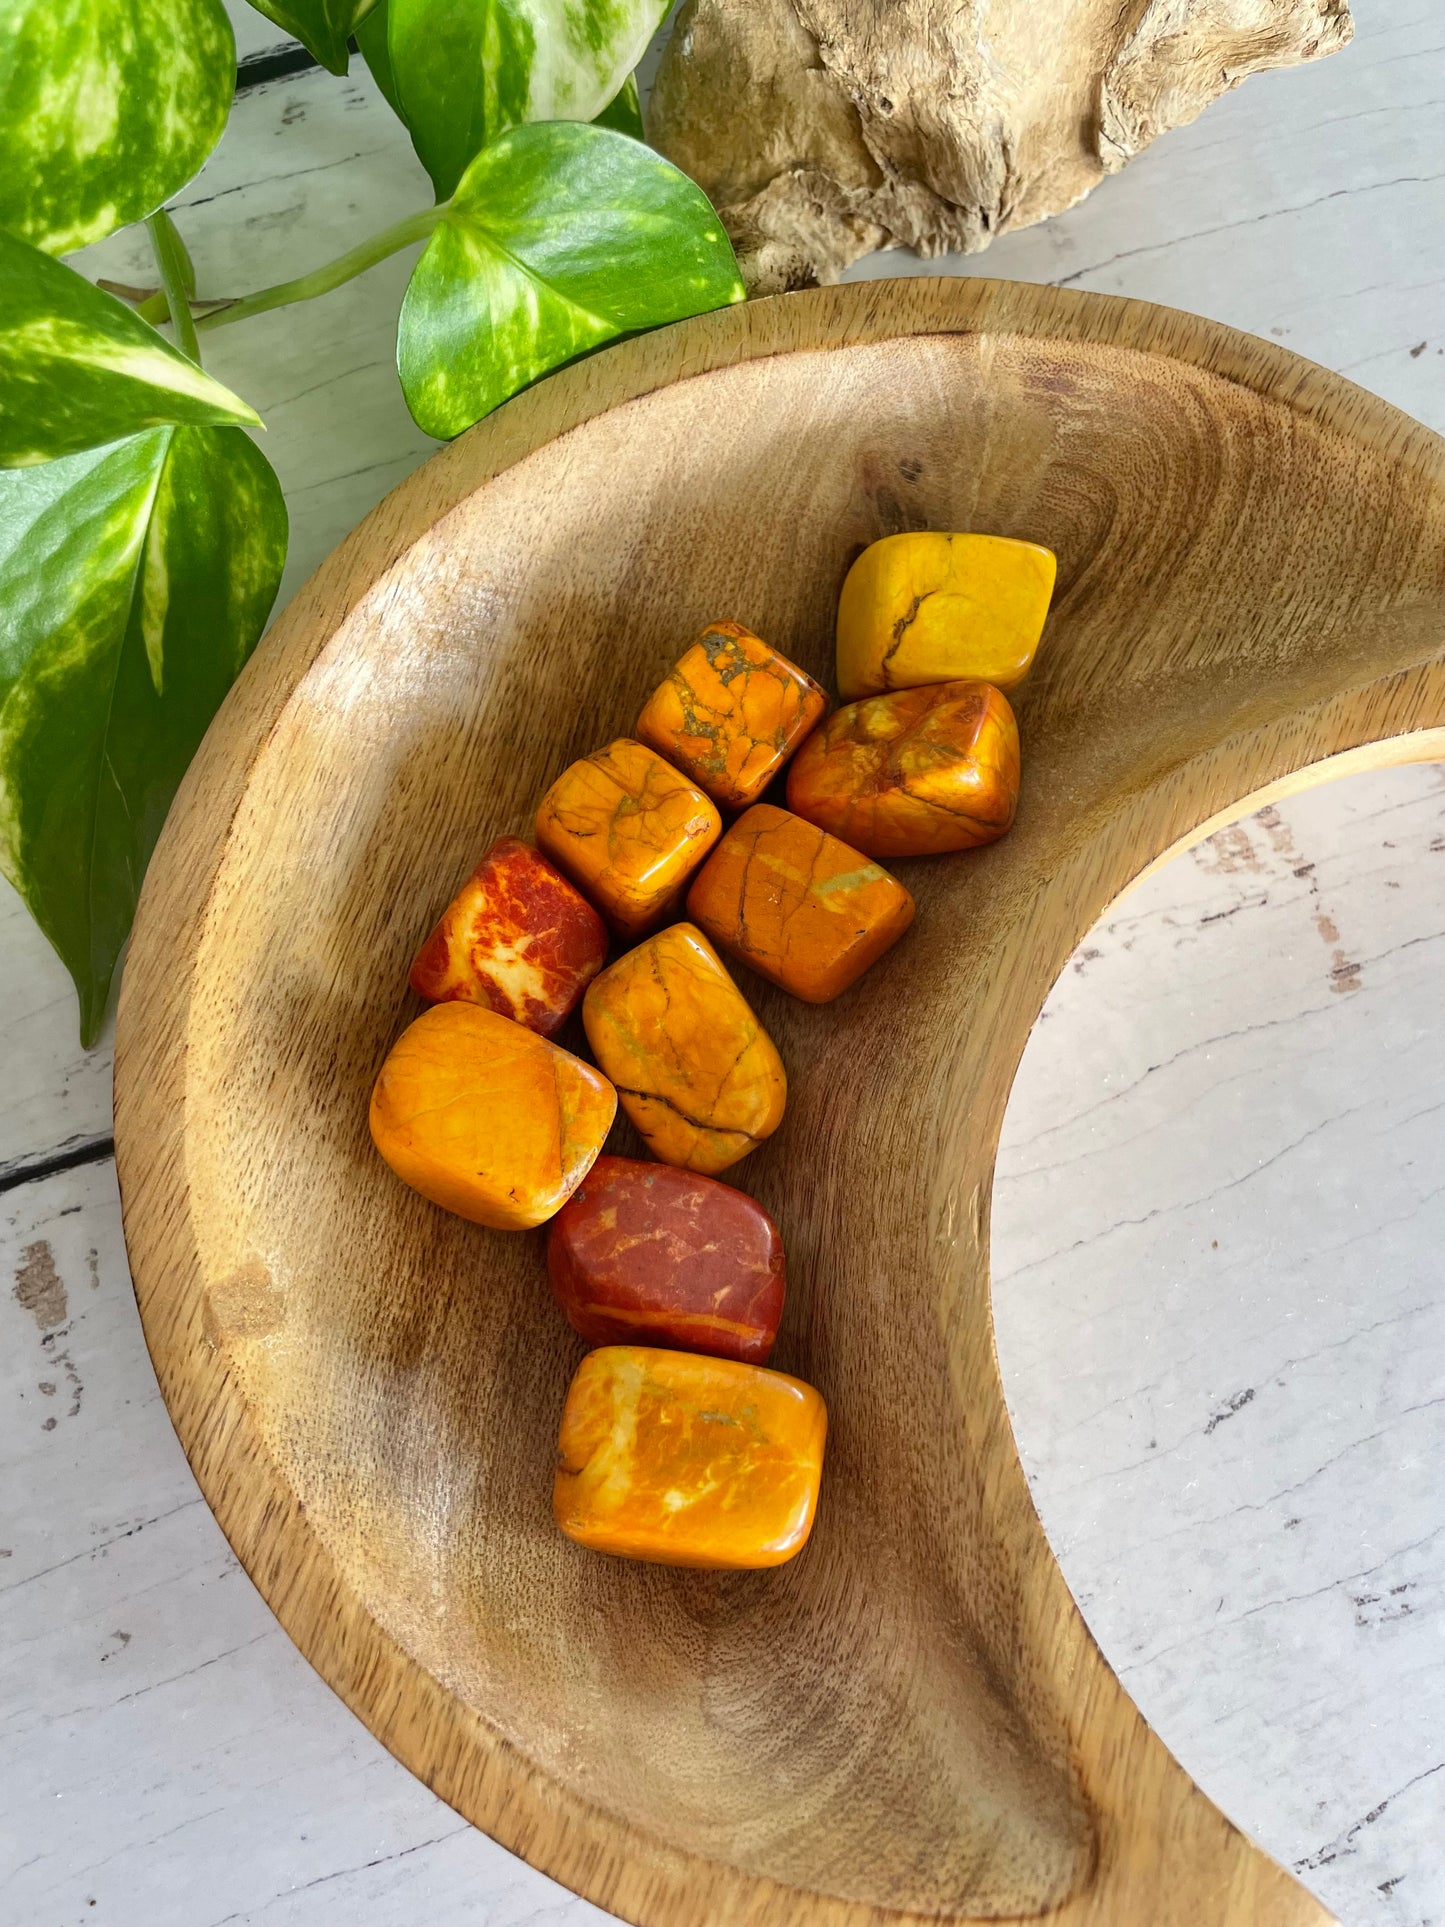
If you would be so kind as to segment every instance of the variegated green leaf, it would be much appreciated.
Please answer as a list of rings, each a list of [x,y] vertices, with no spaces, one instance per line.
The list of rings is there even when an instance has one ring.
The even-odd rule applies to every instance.
[[[388,53],[388,0],[379,0],[355,29],[358,48],[386,100],[398,117],[402,119],[402,110]]]
[[[401,110],[418,154],[433,180],[439,200],[450,196],[472,158],[507,129],[527,122],[557,120],[592,121],[614,100],[667,10],[667,0],[388,0],[388,54]]]
[[[80,247],[152,212],[193,177],[216,144],[226,123],[235,84],[235,40],[221,0],[0,0],[0,225],[54,254]]]
[[[413,271],[401,313],[398,356],[403,391],[418,425],[440,438],[455,436],[521,388],[562,363],[624,332],[646,329],[745,298],[732,248],[706,196],[686,176],[650,149],[611,130],[562,121],[514,129],[477,156]]]
[[[172,795],[217,705],[257,640],[273,602],[285,557],[288,521],[278,482],[263,456],[241,429],[181,427],[160,428],[42,466],[0,474],[0,864],[76,980],[85,1043],[97,1036],[146,865]]]
[[[375,5],[375,0],[250,0],[254,7],[303,44],[332,73],[343,76],[348,70],[348,39]]]
[[[45,461],[165,423],[260,425],[256,412],[174,347],[123,304],[68,267],[0,230],[0,466],[12,467]]]
[[[616,96],[595,118],[594,125],[611,128],[641,142],[646,139],[636,78],[635,74],[629,76]]]

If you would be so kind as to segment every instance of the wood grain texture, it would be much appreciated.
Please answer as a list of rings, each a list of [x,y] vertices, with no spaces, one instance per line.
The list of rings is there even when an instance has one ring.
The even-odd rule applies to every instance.
[[[1385,763],[1436,749],[1445,718],[1445,454],[1438,440],[1382,404],[1279,350],[1181,315],[1098,297],[977,281],[877,284],[750,305],[633,343],[550,380],[439,456],[378,509],[305,588],[235,690],[187,780],[148,880],[123,993],[117,1051],[117,1146],[136,1289],[162,1388],[199,1480],[242,1561],[303,1651],[394,1752],[472,1820],[589,1897],[643,1923],[863,1922],[1040,1915],[1077,1927],[1323,1922],[1325,1911],[1223,1819],[1147,1730],[1088,1636],[1036,1522],[1003,1408],[988,1312],[987,1219],[994,1150],[1015,1063],[1051,983],[1079,936],[1152,860],[1260,792],[1341,758]],[[679,1575],[592,1559],[553,1534],[546,1501],[555,1415],[580,1348],[549,1304],[539,1239],[479,1232],[400,1190],[367,1145],[364,1101],[378,1062],[413,1006],[403,981],[414,943],[493,834],[520,830],[555,772],[622,729],[688,637],[725,612],[826,676],[837,583],[862,542],[922,525],[1030,535],[1058,550],[1061,582],[1038,665],[1018,698],[1026,782],[1013,835],[967,858],[898,864],[920,907],[916,930],[838,1005],[807,1009],[751,979],[746,989],[790,1067],[789,1117],[742,1173],[788,1241],[791,1296],[773,1363],[819,1386],[833,1419],[820,1520],[805,1557],[771,1575]]]

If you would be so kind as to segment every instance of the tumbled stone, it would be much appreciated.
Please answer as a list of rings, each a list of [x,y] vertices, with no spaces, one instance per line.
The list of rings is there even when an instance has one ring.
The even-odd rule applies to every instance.
[[[412,988],[432,1002],[460,1000],[481,1004],[545,1036],[557,1031],[605,960],[608,940],[604,923],[592,906],[548,861],[519,839],[505,836],[493,843],[443,914],[414,961],[409,976]]]
[[[695,881],[688,897],[688,914],[723,949],[797,997],[815,1003],[830,1001],[849,987],[907,930],[915,914],[912,896],[893,876],[856,850],[801,817],[769,805],[755,805],[728,830]]]
[[[875,696],[843,707],[810,737],[788,771],[788,808],[872,857],[887,858],[943,853],[983,845],[1005,835],[1014,820],[1020,777],[1019,733],[1008,699],[989,683],[959,680]]]
[[[771,1217],[753,1198],[713,1179],[664,1164],[603,1155],[551,1224],[548,1241],[548,1274],[558,1302],[573,1327],[592,1344],[633,1343],[697,1351],[762,1365],[771,1351],[784,1301],[783,1242]]]
[[[711,1175],[735,1163],[778,1127],[786,1104],[786,1076],[775,1047],[702,932],[685,922],[661,931],[616,961],[590,984],[582,1005],[586,1032],[597,1061],[614,1084],[626,1112],[656,1157],[666,1162]]]
[[[393,1046],[376,1081],[370,1105],[370,1129],[378,1150],[397,1175],[433,1202],[472,1221],[498,1229],[525,1229],[547,1220],[567,1201],[600,1151],[616,1112],[616,1094],[608,1080],[591,1066],[518,1024],[476,1004],[452,1001],[435,1005],[414,1021]]]
[[[643,1347],[615,1346],[593,1351],[581,1363],[569,1389],[560,1425],[554,1492],[554,1516],[566,1536],[594,1550],[674,1566],[742,1569],[776,1566],[797,1555],[809,1536],[816,1512],[827,1424],[825,1404],[815,1389],[792,1376],[729,1360]]]
[[[720,621],[707,626],[652,696],[638,719],[636,735],[672,762],[724,809],[738,811],[753,803],[828,707],[824,690],[802,670],[740,624]]]
[[[542,849],[591,899],[621,934],[636,937],[654,927],[676,906],[693,871],[720,834],[722,820],[712,800],[651,749],[632,739],[622,738],[570,765],[550,788],[537,812],[536,835]]]
[[[1022,680],[1030,667],[1047,614],[1057,569],[1053,553],[1037,544],[1002,537],[925,531],[896,534],[871,544],[856,560],[845,578],[837,613],[837,682],[844,701],[888,690],[975,678],[1007,690]]]

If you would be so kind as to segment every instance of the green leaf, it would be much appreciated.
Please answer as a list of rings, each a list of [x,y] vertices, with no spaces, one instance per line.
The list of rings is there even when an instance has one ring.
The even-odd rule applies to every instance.
[[[615,130],[639,141],[646,139],[637,85],[636,76],[632,73],[616,96],[594,119],[593,124]]]
[[[358,47],[382,94],[398,118],[404,118],[388,52],[388,0],[379,0],[355,29]]]
[[[398,359],[403,391],[417,424],[437,437],[453,437],[548,370],[624,332],[645,329],[745,298],[730,242],[701,189],[655,152],[616,132],[564,121],[515,129],[475,159],[412,274],[401,312]]]
[[[302,43],[332,74],[345,75],[348,70],[348,38],[357,31],[362,20],[372,11],[375,0],[250,0],[256,9]]]
[[[165,423],[260,425],[255,411],[185,356],[119,300],[97,288],[72,269],[0,230],[0,467],[38,463]]]
[[[592,121],[614,99],[667,10],[667,0],[388,0],[388,50],[402,117],[441,200],[450,196],[473,157],[509,128],[528,122],[556,120]]]
[[[221,0],[0,0],[0,225],[54,254],[84,246],[152,212],[192,178],[215,146],[226,124],[235,85],[235,40]]]
[[[76,980],[83,1042],[93,1043],[103,1020],[113,972],[130,926],[143,873],[176,786],[220,700],[257,640],[275,597],[285,556],[288,523],[279,485],[265,458],[241,429],[167,426],[39,467],[0,474],[0,864]]]

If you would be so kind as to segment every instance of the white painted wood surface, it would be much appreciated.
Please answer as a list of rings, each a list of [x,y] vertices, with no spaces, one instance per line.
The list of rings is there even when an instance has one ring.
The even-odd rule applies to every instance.
[[[1355,1927],[1440,1927],[1445,1918],[1441,1419],[1445,1409],[1445,1040],[1436,988],[1445,951],[1445,771],[1394,771],[1318,792],[1214,839],[1156,876],[1081,946],[1028,1050],[1010,1110],[994,1205],[999,1345],[1021,1447],[1046,1526],[1091,1625],[1148,1716],[1207,1791]],[[10,1291],[0,1297],[0,1926],[508,1927],[605,1919],[474,1832],[392,1761],[299,1659],[238,1567],[196,1490],[156,1393],[129,1289],[109,1160],[109,1053],[79,1053],[69,984],[8,893],[0,904],[0,1232]],[[1362,3],[1356,45],[1334,61],[1252,81],[1054,223],[929,270],[1061,281],[1173,303],[1285,341],[1445,430],[1445,22],[1437,0]],[[302,271],[426,200],[424,177],[363,69],[345,82],[312,72],[243,96],[218,156],[179,202],[205,293],[241,291]],[[328,299],[213,336],[210,364],[260,408],[294,516],[289,589],[430,446],[408,419],[392,374],[392,326],[408,263],[402,256]],[[123,235],[79,258],[90,273],[146,279],[145,253]],[[275,44],[274,28],[237,5],[244,52]],[[885,255],[855,273],[916,272],[921,264]]]

